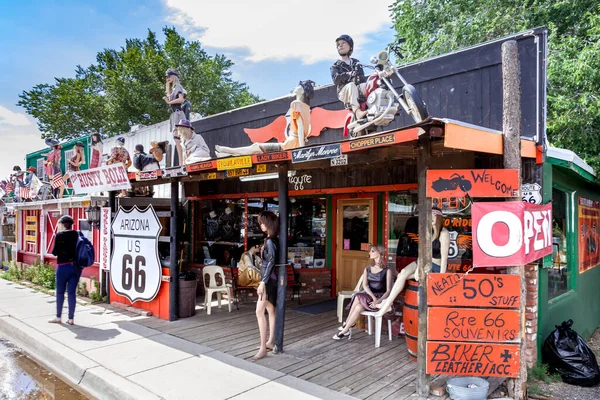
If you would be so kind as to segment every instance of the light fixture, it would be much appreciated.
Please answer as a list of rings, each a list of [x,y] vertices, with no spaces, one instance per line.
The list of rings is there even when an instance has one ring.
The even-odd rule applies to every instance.
[[[280,176],[279,175],[278,173],[268,173],[264,174],[246,176],[243,176],[239,177],[240,181],[245,182],[252,181],[265,180],[272,179],[276,179]]]
[[[100,208],[97,206],[91,206],[86,210],[88,218],[87,219],[91,226],[96,228],[100,227],[99,226],[101,215]]]

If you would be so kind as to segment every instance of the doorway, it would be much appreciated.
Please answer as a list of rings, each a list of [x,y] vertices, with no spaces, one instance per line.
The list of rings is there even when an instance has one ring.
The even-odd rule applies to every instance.
[[[369,245],[375,242],[376,227],[375,196],[350,199],[338,199],[336,206],[337,210],[336,227],[336,291],[353,290],[369,261],[368,255]]]

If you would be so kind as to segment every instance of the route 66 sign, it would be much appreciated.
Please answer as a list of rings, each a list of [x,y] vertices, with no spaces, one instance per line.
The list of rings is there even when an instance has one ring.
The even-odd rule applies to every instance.
[[[459,251],[458,245],[457,244],[458,232],[454,231],[450,231],[449,234],[450,242],[449,247],[448,258],[454,258],[458,255]]]
[[[529,184],[522,184],[522,200],[534,204],[542,204],[541,186],[537,183],[531,183]]]
[[[140,210],[135,206],[129,210],[120,207],[112,223],[112,230],[114,237],[114,246],[111,260],[110,271],[111,285],[116,293],[127,298],[132,302],[139,301],[149,302],[155,298],[160,288],[162,273],[162,269],[158,254],[158,237],[161,230],[161,225],[151,204],[146,209]]]

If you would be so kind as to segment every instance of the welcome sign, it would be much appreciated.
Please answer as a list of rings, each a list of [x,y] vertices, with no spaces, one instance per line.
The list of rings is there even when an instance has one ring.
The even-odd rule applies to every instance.
[[[85,194],[104,191],[129,190],[131,186],[126,169],[122,162],[117,164],[106,165],[99,167],[81,171],[70,172],[70,177],[75,194]]]

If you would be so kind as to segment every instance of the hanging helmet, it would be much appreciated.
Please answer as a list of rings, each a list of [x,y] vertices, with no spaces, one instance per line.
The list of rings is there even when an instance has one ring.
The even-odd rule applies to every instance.
[[[343,40],[347,42],[350,46],[350,50],[349,55],[351,55],[353,51],[354,46],[354,42],[352,38],[348,35],[347,34],[343,34],[336,38],[335,42],[337,43],[338,40]]]

